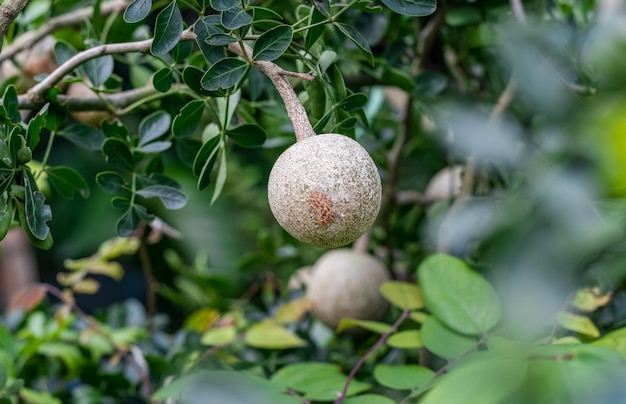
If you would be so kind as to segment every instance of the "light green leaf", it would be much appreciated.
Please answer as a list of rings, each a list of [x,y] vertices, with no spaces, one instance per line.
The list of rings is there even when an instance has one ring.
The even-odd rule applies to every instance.
[[[559,312],[556,317],[556,322],[563,328],[572,331],[590,336],[596,338],[600,336],[600,332],[590,319],[587,317],[567,312]]]
[[[418,268],[418,277],[423,293],[427,308],[445,324],[452,329],[464,334],[474,335],[486,333],[499,322],[502,315],[502,309],[500,299],[491,285],[480,275],[472,270],[460,259],[444,254],[437,254],[427,257]]]
[[[391,326],[389,324],[373,321],[361,320],[349,318],[342,319],[337,328],[337,332],[339,333],[349,328],[356,327],[360,327],[376,333],[383,334],[391,330]]]
[[[618,352],[626,359],[626,327],[609,332],[600,338],[592,342],[593,345],[597,345],[607,347],[612,349]]]
[[[457,357],[476,346],[476,340],[459,334],[448,328],[443,324],[434,316],[429,316],[422,326],[420,336],[423,344],[429,351],[441,357],[448,359]]]
[[[222,346],[227,345],[231,343],[235,340],[236,336],[236,330],[235,326],[226,326],[224,327],[214,328],[207,331],[203,334],[200,341],[203,345],[216,346]]]
[[[170,4],[161,11],[156,18],[154,39],[151,45],[151,53],[156,56],[164,55],[174,48],[179,41],[183,30],[183,22],[181,13],[176,1],[171,1]]]
[[[385,396],[375,394],[365,394],[347,398],[342,402],[345,404],[394,404],[397,402]]]
[[[394,365],[378,364],[374,370],[374,377],[381,385],[395,389],[404,390],[413,389],[418,387],[426,382],[433,377],[435,373],[431,369],[416,365]]]
[[[387,341],[387,345],[391,346],[395,348],[407,349],[418,348],[423,346],[421,339],[419,330],[403,330],[395,333],[391,335]]]
[[[244,340],[247,345],[257,348],[266,349],[286,349],[302,347],[307,345],[306,341],[298,337],[298,336],[281,325],[272,321],[265,321],[258,323],[249,328],[245,335]]]
[[[415,284],[397,281],[387,281],[380,286],[381,294],[392,304],[402,309],[408,309],[410,310],[424,308],[424,301],[421,288]]]
[[[83,357],[78,347],[63,342],[49,341],[41,344],[37,349],[38,353],[44,356],[57,358],[61,360],[65,366],[69,375],[76,375],[83,361]]]

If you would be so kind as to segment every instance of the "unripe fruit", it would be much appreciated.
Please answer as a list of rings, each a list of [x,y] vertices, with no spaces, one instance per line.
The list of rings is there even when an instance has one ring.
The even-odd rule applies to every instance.
[[[322,134],[300,140],[290,147],[278,158],[271,171],[268,184],[268,196],[271,210],[275,218],[284,229],[300,241],[322,248],[333,248],[345,245],[355,240],[367,231],[374,222],[380,208],[381,198],[381,183],[377,168],[367,151],[357,142],[350,138],[339,134]]]
[[[31,161],[32,159],[32,152],[30,148],[28,147],[21,147],[17,152],[17,162],[19,166],[24,165]]]
[[[89,125],[96,126],[100,126],[101,122],[106,119],[110,119],[112,116],[110,112],[106,111],[70,111],[71,116],[78,122]],[[82,82],[75,82],[70,84],[67,90],[67,95],[74,98],[87,98],[96,96],[96,93],[88,86]]]
[[[347,249],[339,249],[330,251],[320,257],[313,267],[312,274],[307,290],[307,297],[311,303],[313,316],[331,328],[337,328],[342,318],[350,318],[375,321],[381,319],[388,307],[388,303],[379,292],[380,285],[389,279],[388,272],[377,259],[367,254]]]

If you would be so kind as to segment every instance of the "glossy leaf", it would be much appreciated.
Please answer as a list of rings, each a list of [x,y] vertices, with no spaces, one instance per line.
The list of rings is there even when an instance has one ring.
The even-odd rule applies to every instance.
[[[17,203],[17,209],[21,226],[30,243],[36,247],[45,250],[49,250],[53,244],[53,239],[52,234],[49,230],[45,239],[41,240],[33,234],[28,223],[25,205],[22,203]]]
[[[183,22],[181,13],[176,1],[171,1],[170,4],[161,11],[156,18],[154,39],[151,45],[151,53],[156,56],[164,55],[174,48],[175,45],[179,42],[183,29]]]
[[[216,10],[217,11],[224,11],[238,6],[242,3],[241,2],[240,0],[211,0],[210,3],[212,8]]]
[[[28,226],[33,235],[40,240],[45,240],[49,233],[49,228],[46,222],[50,221],[52,218],[52,212],[50,206],[45,203],[45,197],[43,193],[37,190],[36,183],[29,170],[24,170],[25,200],[25,210]]]
[[[101,148],[105,139],[105,135],[103,131],[96,127],[89,125],[76,123],[66,127],[59,132],[59,135],[65,138],[76,145],[84,149],[92,151],[99,151]]]
[[[198,20],[194,26],[194,31],[196,35],[196,42],[206,60],[211,64],[215,63],[223,58],[225,55],[223,47],[219,47],[211,45],[207,42],[208,38],[212,35],[219,34],[224,34],[226,33],[216,26],[221,23],[218,15],[209,15]]]
[[[197,67],[191,66],[187,66],[183,71],[183,82],[192,90],[204,96],[208,96],[212,95],[212,92],[205,90],[202,86],[201,82],[205,72]]]
[[[173,75],[171,69],[168,67],[164,67],[155,72],[152,82],[155,89],[160,92],[165,93],[170,90],[173,83]]]
[[[220,89],[225,89],[232,88],[240,82],[249,69],[249,64],[237,58],[224,58],[211,66],[202,78],[201,84],[205,90],[214,91]]]
[[[373,55],[368,43],[358,31],[353,27],[344,23],[335,22],[334,25],[349,39],[360,48],[367,54],[369,63],[372,65],[374,64]]]
[[[424,346],[433,353],[441,357],[448,359],[457,357],[475,347],[476,347],[476,339],[471,338],[457,333],[447,327],[434,316],[429,316],[424,322],[420,331],[420,337]]]
[[[92,59],[84,63],[81,67],[91,83],[92,86],[99,87],[103,85],[109,78],[112,75],[114,67],[114,60],[111,55],[107,55],[93,59]]]
[[[390,336],[387,341],[387,345],[395,348],[406,349],[410,349],[419,348],[423,346],[421,339],[419,330],[403,330],[395,333]]]
[[[165,134],[169,130],[171,122],[171,117],[167,112],[160,110],[152,113],[147,116],[140,122],[139,129],[139,148],[158,138]]]
[[[6,89],[2,101],[2,106],[4,107],[8,117],[12,123],[16,124],[21,122],[21,116],[19,111],[18,98],[16,87],[13,85],[9,85]]]
[[[45,104],[34,117],[30,120],[27,128],[26,137],[26,142],[28,146],[33,149],[39,144],[41,132],[46,125],[46,118],[49,104]]]
[[[173,145],[170,141],[155,141],[139,147],[138,151],[142,152],[143,153],[159,153],[164,151],[168,149]]]
[[[293,30],[290,26],[284,25],[280,25],[269,30],[260,36],[254,44],[253,53],[253,60],[258,60],[271,61],[276,59],[282,55],[288,48],[291,43],[293,35]]]
[[[67,166],[54,166],[46,169],[47,177],[51,184],[60,195],[67,199],[72,199],[77,192],[82,198],[88,198],[90,194],[90,190],[88,184],[80,173],[72,168]]]
[[[230,30],[234,30],[248,25],[252,22],[253,18],[248,12],[238,5],[238,6],[230,8],[221,12],[221,20],[222,24],[226,29]]]
[[[166,208],[172,210],[183,208],[187,203],[187,196],[181,191],[172,187],[161,185],[150,185],[136,192],[144,198],[158,197]]]
[[[406,282],[394,281],[387,281],[380,286],[380,292],[390,303],[402,309],[407,309],[411,310],[423,308],[424,306],[424,301],[421,288],[414,284]]]
[[[348,377],[339,371],[339,367],[335,364],[316,362],[302,362],[284,366],[274,373],[271,379],[276,384],[302,393],[306,399],[316,401],[334,401],[337,397],[336,393],[342,390]],[[350,384],[348,389],[347,396],[352,396],[372,388],[370,384],[354,379]]]
[[[314,26],[305,31],[305,50],[309,50],[322,35],[326,29],[326,24],[319,24],[321,25]],[[311,7],[311,10],[309,18],[308,24],[311,25],[318,23],[327,19],[316,7]]]
[[[337,332],[339,333],[347,329],[354,327],[360,327],[376,333],[383,334],[391,330],[391,326],[388,324],[374,321],[362,320],[347,318],[343,318],[340,322],[337,328]]]
[[[237,144],[243,147],[258,147],[263,145],[267,137],[265,131],[260,126],[252,124],[244,124],[226,131],[226,135],[230,138]]]
[[[414,365],[394,365],[378,364],[374,369],[374,377],[378,383],[388,388],[403,390],[415,389],[423,384],[433,377],[435,373],[431,370],[422,366]]]
[[[474,335],[486,333],[499,322],[502,315],[502,309],[500,299],[491,285],[480,275],[472,270],[460,259],[444,254],[436,254],[428,257],[422,262],[418,269],[418,276],[427,308],[445,324],[452,329],[468,335]]]
[[[368,99],[366,94],[362,93],[356,93],[352,94],[339,102],[337,106],[347,111],[354,111],[363,108],[367,103]]]
[[[123,15],[124,21],[128,23],[136,23],[141,21],[146,18],[149,14],[151,10],[152,4],[152,0],[133,0],[127,7]]]
[[[395,12],[400,14],[412,16],[424,16],[429,15],[435,12],[437,7],[436,0],[381,0],[384,4]]]
[[[181,109],[179,114],[175,116],[172,127],[172,131],[175,137],[180,138],[191,135],[198,127],[206,104],[201,100],[195,100],[190,102]]]
[[[257,348],[266,349],[286,349],[302,347],[306,346],[306,342],[280,324],[269,321],[264,321],[252,325],[245,334],[244,340],[247,345]]]
[[[122,169],[134,170],[134,160],[130,150],[126,143],[116,138],[110,138],[106,139],[102,147],[102,150],[108,162],[115,167]]]
[[[206,43],[212,46],[223,46],[227,45],[231,43],[237,42],[237,39],[231,35],[224,33],[215,33],[207,37],[205,41]]]
[[[96,177],[96,181],[100,188],[106,192],[110,194],[116,195],[123,189],[125,185],[125,181],[122,176],[115,172],[107,171],[105,172],[100,172]]]

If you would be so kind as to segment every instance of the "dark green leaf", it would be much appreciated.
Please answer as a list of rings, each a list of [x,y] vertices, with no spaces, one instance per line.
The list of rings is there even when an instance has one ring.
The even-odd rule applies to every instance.
[[[41,109],[30,121],[27,128],[26,137],[26,141],[29,148],[34,149],[38,144],[40,139],[40,135],[42,130],[46,125],[46,118],[49,104],[45,104]]]
[[[412,16],[424,16],[432,14],[436,11],[436,0],[382,0],[383,3],[392,10],[397,13],[400,14]]]
[[[21,116],[19,110],[17,91],[15,85],[9,85],[6,89],[3,98],[2,104],[6,111],[8,117],[12,123],[16,124],[21,122]]]
[[[207,90],[212,91],[220,89],[228,89],[233,87],[239,83],[245,75],[249,69],[249,64],[237,58],[225,58],[212,65],[202,78],[202,87]]]
[[[193,43],[190,41],[181,41],[175,46],[171,52],[175,63],[185,63],[185,61],[192,53],[194,49]]]
[[[318,78],[311,82],[304,80],[304,87],[308,95],[308,107],[310,111],[309,116],[312,124],[316,124],[324,115],[326,111],[326,91],[323,82]]]
[[[165,111],[160,110],[152,113],[145,117],[139,124],[139,146],[140,148],[150,142],[162,136],[169,130],[171,122],[171,116]]]
[[[330,7],[329,0],[313,0],[312,2],[315,7],[315,9],[323,15],[323,16],[328,17],[330,16]]]
[[[128,128],[121,123],[121,122],[117,120],[113,121],[104,120],[101,125],[103,133],[107,138],[111,137],[115,137],[121,139],[126,139],[129,134]]]
[[[124,178],[116,172],[108,171],[100,172],[96,177],[96,181],[99,186],[107,193],[115,195],[119,193],[123,190],[126,184]]]
[[[338,63],[332,63],[327,70],[327,74],[329,81],[326,85],[333,91],[336,100],[341,100],[347,98],[347,92],[345,82],[342,73],[337,64]]]
[[[144,198],[158,197],[166,208],[171,210],[183,208],[187,203],[187,196],[181,191],[172,187],[160,185],[151,185],[136,192]]]
[[[195,100],[190,102],[182,108],[180,112],[174,119],[172,127],[172,131],[175,137],[180,138],[185,137],[190,135],[198,128],[202,115],[205,106],[205,102],[201,100]]]
[[[118,219],[117,226],[117,232],[120,237],[127,237],[132,236],[136,228],[139,221],[139,218],[132,206]]]
[[[116,196],[111,199],[111,205],[116,208],[121,209],[129,209],[131,205],[131,202],[129,198]]]
[[[305,50],[309,50],[322,35],[326,29],[326,24],[322,24],[320,25],[314,26],[308,29],[305,34]],[[312,7],[309,19],[309,25],[317,24],[322,21],[326,20],[326,18],[316,7]]]
[[[214,46],[223,46],[237,41],[238,40],[234,37],[228,34],[224,33],[214,33],[216,34],[212,34],[205,40],[209,45]]]
[[[183,29],[183,22],[181,13],[176,1],[172,1],[169,5],[162,10],[157,17],[155,25],[155,32],[154,39],[151,45],[151,53],[156,56],[164,55],[174,48],[175,45],[179,42]]]
[[[371,65],[374,65],[373,56],[369,45],[365,39],[356,29],[349,25],[342,23],[335,22],[334,25],[345,35],[368,55],[368,60]]]
[[[352,111],[363,108],[367,103],[368,99],[366,94],[362,93],[355,93],[357,94],[352,94],[341,101],[336,105],[339,107],[347,111]]]
[[[0,391],[4,390],[5,385],[6,387],[7,377],[7,372],[3,365],[1,363],[0,366]]]
[[[77,54],[76,49],[66,42],[62,41],[57,41],[54,46],[55,59],[59,65],[64,63],[71,58]]]
[[[83,70],[89,79],[91,83],[95,87],[99,87],[103,85],[109,78],[113,72],[114,66],[114,60],[111,55],[108,55],[87,61],[82,67]]]
[[[225,34],[225,32],[220,28],[216,26],[221,23],[218,15],[209,15],[197,21],[194,26],[194,31],[196,34],[196,42],[206,60],[211,64],[215,63],[223,58],[225,54],[223,47],[219,47],[210,45],[206,42],[211,35],[218,34]]]
[[[202,86],[201,82],[205,72],[197,67],[191,66],[187,66],[183,71],[183,82],[193,91],[201,95],[206,96],[211,96],[212,92],[205,90]]]
[[[47,237],[43,240],[40,239],[33,234],[28,223],[26,212],[25,204],[19,202],[17,205],[20,223],[30,243],[36,247],[44,250],[48,250],[52,247],[53,243],[52,233],[49,230],[47,233]]]
[[[124,21],[128,23],[136,23],[141,21],[146,18],[149,14],[151,10],[152,4],[152,0],[133,0],[127,7],[123,15]]]
[[[173,75],[171,69],[168,67],[164,67],[155,72],[152,80],[154,88],[158,91],[165,93],[170,89],[173,83]]]
[[[6,203],[0,212],[0,240],[4,239],[9,230],[10,230],[14,215],[12,198],[8,198]]]
[[[221,12],[221,20],[222,24],[225,28],[229,30],[233,30],[249,25],[253,19],[251,15],[239,5],[237,6]]]
[[[253,60],[260,60],[271,61],[281,56],[288,48],[291,42],[293,35],[293,30],[291,26],[285,25],[281,25],[271,29],[260,36],[254,44],[253,55]]]
[[[243,147],[257,147],[263,145],[267,137],[266,133],[260,126],[252,124],[245,124],[228,130],[227,129],[226,133],[234,142]]]
[[[223,188],[226,181],[228,171],[227,169],[227,165],[225,148],[223,143],[221,143],[218,153],[220,160],[214,188],[210,204],[212,205],[217,199],[221,193]],[[199,183],[202,178],[200,176]]]
[[[137,151],[144,153],[159,153],[164,151],[170,148],[172,144],[170,141],[155,141],[139,147]]]
[[[102,147],[102,150],[108,162],[112,165],[118,168],[132,170],[134,169],[134,160],[128,145],[124,142],[116,138],[106,139]]]
[[[32,175],[28,169],[24,169],[25,201],[25,210],[28,227],[33,235],[38,239],[44,241],[48,236],[49,232],[49,228],[46,222],[52,219],[52,212],[50,206],[45,203],[45,197],[43,193],[37,190],[36,182]]]
[[[72,199],[77,192],[84,198],[88,198],[90,194],[90,190],[88,185],[82,175],[72,168],[64,166],[47,167],[46,172],[48,179],[53,187],[66,199]]]
[[[480,275],[472,270],[460,259],[444,254],[437,254],[427,257],[418,268],[418,276],[427,309],[446,325],[452,329],[464,334],[473,335],[485,334],[499,322],[502,315],[502,309],[499,297],[491,285]]]
[[[59,132],[59,135],[65,138],[78,146],[91,151],[96,151],[100,150],[105,139],[105,135],[102,130],[94,126],[76,123],[66,127]]]
[[[194,174],[199,177],[198,180],[198,188],[201,190],[205,188],[209,185],[211,178],[211,173],[218,156],[218,151],[220,150],[221,138],[220,136],[215,136],[207,141],[201,148],[195,158],[193,168]]]
[[[211,0],[210,3],[212,8],[217,11],[224,11],[235,7],[240,6],[241,2],[240,0]]]

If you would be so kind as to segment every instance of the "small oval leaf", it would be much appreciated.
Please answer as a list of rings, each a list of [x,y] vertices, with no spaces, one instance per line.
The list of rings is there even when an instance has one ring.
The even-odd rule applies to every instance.
[[[151,53],[156,56],[164,55],[174,48],[179,41],[183,30],[183,21],[181,13],[176,1],[173,1],[159,13],[156,19],[154,39],[151,45]]]
[[[269,321],[265,321],[253,325],[246,333],[244,340],[247,345],[257,348],[266,349],[288,349],[306,346],[306,342],[295,334],[279,324]]]
[[[380,292],[390,303],[402,309],[406,309],[410,310],[419,309],[424,307],[424,301],[421,288],[418,286],[411,283],[396,281],[387,281],[380,286]]]
[[[146,18],[149,14],[152,6],[152,0],[133,0],[127,7],[123,15],[124,21],[128,23],[134,23],[139,22]]]
[[[232,88],[240,82],[247,72],[249,68],[249,64],[237,58],[224,58],[211,66],[202,78],[201,82],[203,89],[210,91],[215,91],[219,89],[225,89]]]
[[[374,377],[379,384],[394,389],[405,390],[414,389],[425,383],[434,376],[435,373],[431,370],[422,366],[416,365],[394,365],[378,364],[374,370]]]
[[[260,126],[252,124],[245,124],[226,131],[226,135],[230,137],[235,143],[243,147],[258,147],[263,145],[267,137],[266,133]]]
[[[260,36],[254,44],[253,53],[253,60],[260,60],[271,61],[276,59],[282,55],[288,48],[291,43],[293,35],[293,30],[291,26],[284,25],[280,25],[269,30]]]

